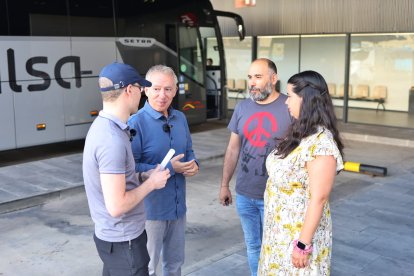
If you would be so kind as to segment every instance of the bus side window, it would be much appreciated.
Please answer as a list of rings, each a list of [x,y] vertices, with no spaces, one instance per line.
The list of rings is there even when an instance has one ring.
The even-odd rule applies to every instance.
[[[115,35],[112,0],[90,0],[86,1],[76,0],[70,0],[70,11],[71,33],[72,36],[108,37],[114,37]]]
[[[204,71],[203,62],[201,58],[202,56],[200,45],[197,33],[197,29],[193,28],[189,28],[180,26],[179,29],[179,36],[180,58],[180,71],[195,81],[199,83],[204,83]]]
[[[7,36],[8,34],[8,25],[7,18],[6,1],[0,1],[0,35],[3,36]]]
[[[8,9],[8,17],[8,29],[9,35],[30,36],[65,36],[69,35],[69,23],[67,17],[66,0],[45,0],[41,1],[29,0],[23,1],[7,1]],[[0,8],[2,11],[7,9]]]

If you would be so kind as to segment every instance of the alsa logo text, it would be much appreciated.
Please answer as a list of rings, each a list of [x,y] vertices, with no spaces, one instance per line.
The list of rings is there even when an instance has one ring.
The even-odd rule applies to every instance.
[[[43,81],[41,83],[31,84],[27,84],[27,90],[31,92],[39,91],[43,91],[49,88],[53,79],[63,88],[67,89],[71,89],[71,83],[69,80],[62,77],[62,67],[69,63],[73,64],[74,70],[74,76],[75,86],[78,88],[82,86],[82,75],[92,75],[92,70],[82,71],[81,68],[80,56],[64,56],[57,61],[54,67],[54,72],[45,72],[34,68],[38,64],[48,64],[48,56],[35,56],[30,58],[26,61],[25,68],[27,73],[32,76],[38,78]],[[9,85],[11,90],[18,93],[23,91],[23,82],[18,83],[16,76],[16,69],[22,70],[20,68],[16,68],[15,53],[13,49],[9,48],[7,51],[7,59],[9,79]],[[49,75],[53,73],[53,78]]]

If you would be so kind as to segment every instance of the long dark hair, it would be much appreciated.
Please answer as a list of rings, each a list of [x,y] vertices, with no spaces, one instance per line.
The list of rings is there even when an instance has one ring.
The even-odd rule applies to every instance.
[[[302,98],[302,102],[298,119],[293,122],[288,131],[286,136],[280,142],[277,147],[277,154],[284,158],[292,152],[300,143],[302,139],[316,133],[319,125],[329,130],[330,130],[341,154],[343,157],[343,144],[339,136],[339,132],[337,128],[337,120],[335,115],[333,106],[325,79],[318,73],[314,71],[304,71],[292,76],[287,82],[293,86],[293,92]]]

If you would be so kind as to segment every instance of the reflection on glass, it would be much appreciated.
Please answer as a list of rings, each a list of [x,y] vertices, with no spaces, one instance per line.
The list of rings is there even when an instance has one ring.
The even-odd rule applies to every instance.
[[[200,33],[202,40],[204,44],[203,46],[206,52],[206,57],[207,59],[211,59],[213,61],[211,65],[218,66],[222,64],[220,60],[218,44],[217,37],[214,28],[208,27],[200,27]]]
[[[276,64],[278,71],[279,85],[277,85],[277,89],[282,93],[286,93],[287,80],[294,74],[298,73],[299,65],[299,36],[268,36],[264,37],[258,37],[258,58],[267,58],[271,60]]]
[[[234,109],[235,105],[241,100],[247,97],[247,83],[246,81],[247,77],[248,69],[252,60],[252,37],[247,37],[241,42],[238,37],[228,37],[223,39],[224,47],[226,53],[225,58],[226,62],[227,78],[227,87],[228,109]]]
[[[342,118],[342,113],[344,89],[345,63],[346,37],[345,35],[321,35],[319,36],[302,36],[301,41],[301,58],[300,71],[309,70],[313,70],[318,72],[323,75],[327,82],[329,91],[335,107],[338,118]]]
[[[247,77],[247,72],[252,59],[251,51],[252,51],[252,37],[247,37],[241,42],[238,37],[228,37],[223,39],[224,47],[226,53],[226,57],[227,71],[228,78],[239,79],[241,78],[246,79]]]
[[[337,117],[341,119],[343,115],[344,95],[348,92],[348,121],[352,122],[414,128],[414,34],[399,34],[359,34],[351,35],[349,72],[349,86],[345,87],[346,52],[347,38],[345,34],[327,35],[273,36],[258,36],[257,41],[258,48],[257,56],[271,59],[277,64],[280,82],[281,92],[285,91],[287,78],[300,71],[313,70],[320,72],[325,78],[334,104]],[[241,44],[237,38],[226,38],[225,41],[227,69],[229,78],[227,87],[235,87],[237,79],[245,76],[250,62],[251,38]]]
[[[365,34],[363,35],[351,35],[350,85],[354,89],[349,102],[349,121],[364,123],[410,127],[414,127],[414,95],[411,89],[414,83],[413,67],[414,49],[414,34]]]
[[[180,49],[180,68],[181,72],[187,76],[200,84],[204,84],[204,72],[202,58],[202,54],[196,28],[179,27]]]

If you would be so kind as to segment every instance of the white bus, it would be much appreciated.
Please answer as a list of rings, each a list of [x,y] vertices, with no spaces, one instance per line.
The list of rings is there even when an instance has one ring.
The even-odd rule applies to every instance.
[[[209,0],[179,0],[173,1],[163,0],[1,0],[0,7],[0,151],[38,145],[82,139],[84,138],[91,123],[102,107],[100,94],[97,88],[97,76],[103,66],[114,61],[132,64],[143,76],[151,65],[165,64],[175,69],[179,78],[179,91],[173,102],[174,107],[184,112],[190,124],[204,122],[208,117],[224,118],[226,113],[225,72],[224,56],[222,39],[216,16],[227,16],[235,19],[240,35],[240,39],[244,39],[244,27],[241,17],[233,13],[214,11]],[[207,47],[217,52],[220,59],[215,67],[206,70]]]

